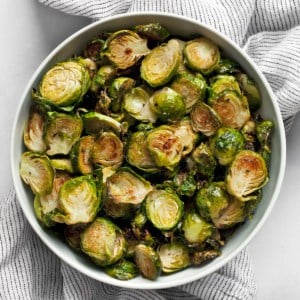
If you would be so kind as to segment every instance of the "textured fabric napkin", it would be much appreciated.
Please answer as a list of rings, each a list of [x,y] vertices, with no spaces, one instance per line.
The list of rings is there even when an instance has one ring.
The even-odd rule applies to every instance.
[[[234,0],[115,0],[38,0],[44,4],[70,14],[86,16],[95,19],[101,18],[116,14],[138,11],[158,11],[171,12],[193,18],[208,24],[225,34],[246,50],[257,64],[268,80],[274,92],[280,107],[287,131],[289,130],[296,114],[300,109],[300,0],[242,0],[238,1]],[[0,201],[0,299],[146,299],[194,299],[213,300],[239,299],[243,300],[252,299],[257,291],[251,263],[246,249],[217,272],[200,280],[170,289],[141,291],[119,288],[98,282],[74,270],[55,256],[37,237],[24,217],[16,198],[13,189]]]

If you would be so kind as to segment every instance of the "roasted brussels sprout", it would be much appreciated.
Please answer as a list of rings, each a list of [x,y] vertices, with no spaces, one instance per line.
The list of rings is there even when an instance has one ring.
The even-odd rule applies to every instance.
[[[197,132],[200,132],[206,136],[210,136],[216,133],[216,132],[221,126],[220,118],[219,117],[213,109],[213,108],[209,106],[203,102],[197,102],[193,107],[191,112],[190,114],[191,118],[191,122],[193,130]]]
[[[136,32],[129,30],[119,30],[121,31],[114,32],[108,39],[105,44],[103,53],[117,68],[122,69],[126,69],[136,64],[137,61],[142,57],[148,54],[150,51],[147,46],[147,40],[140,37]]]
[[[128,92],[130,92],[132,88],[133,88],[135,84],[135,80],[131,78],[127,77],[116,77],[112,82],[108,88],[108,95],[111,99],[111,102],[110,107],[112,112],[116,113],[120,112],[122,107],[124,95]]]
[[[177,241],[174,241],[176,242],[166,244],[162,244],[158,249],[157,251],[161,261],[162,265],[162,271],[165,273],[170,273],[178,271],[187,267],[191,264],[190,259],[188,248],[181,242]]]
[[[159,256],[155,250],[151,247],[143,244],[140,244],[135,247],[135,253],[134,260],[137,266],[143,277],[148,278],[146,279],[154,280],[160,275],[161,271],[161,262]]]
[[[157,119],[157,116],[155,112],[151,109],[150,104],[150,96],[146,90],[144,88],[140,87],[136,87],[136,88],[131,89],[131,91],[125,94],[124,99],[124,109],[134,118],[143,122],[148,122],[155,123]]]
[[[146,141],[148,149],[150,153],[154,159],[157,166],[160,167],[164,167],[172,171],[178,164],[181,158],[182,150],[183,152],[183,147],[180,141],[180,138],[177,137],[171,129],[163,128],[158,127],[152,131],[147,135]]]
[[[210,74],[217,66],[220,60],[220,53],[218,47],[211,41],[206,38],[202,37],[187,42],[185,46],[183,51],[186,63],[191,70],[199,71],[205,75]]]
[[[151,51],[143,60],[141,66],[141,76],[150,86],[154,87],[158,87],[163,85],[169,82],[175,74],[180,62],[181,56],[180,46],[177,40],[171,39],[165,44],[160,45],[153,49]]]
[[[210,250],[196,251],[190,254],[191,261],[193,265],[199,265],[207,261],[207,260],[211,260],[221,255],[221,251],[216,249],[208,249]]]
[[[245,142],[245,149],[251,150],[255,150],[256,148],[256,141],[257,143],[256,136],[256,122],[252,120],[248,120],[244,125],[241,130],[242,135],[243,134]]]
[[[64,235],[65,239],[69,246],[76,250],[77,251],[81,251],[81,235],[84,230],[87,226],[87,224],[79,224],[70,225],[66,226],[65,230],[64,231]]]
[[[223,125],[234,128],[239,129],[250,119],[250,113],[248,104],[246,96],[241,96],[234,91],[228,91],[226,90],[216,99],[209,103],[216,112],[220,118]]]
[[[123,144],[119,138],[112,132],[103,132],[95,139],[92,150],[92,159],[95,164],[99,164],[103,166],[113,166],[117,167],[121,165],[124,157],[123,150]]]
[[[157,115],[160,120],[164,122],[168,122],[177,121],[181,119],[184,115],[186,113],[186,109],[184,99],[181,95],[172,89],[167,87],[165,87],[157,91],[150,97],[150,107]]]
[[[257,140],[259,141],[261,148],[267,152],[267,153],[271,153],[271,147],[270,140],[270,136],[274,126],[273,122],[269,120],[265,120],[260,122],[259,121],[256,125],[256,128],[255,128]]]
[[[80,223],[88,223],[92,221],[95,217],[99,209],[101,199],[100,195],[97,190],[96,184],[94,180],[89,174],[85,176],[81,176],[69,179],[62,186],[59,191],[59,197],[58,206],[56,210],[52,211],[51,215],[51,219],[59,223],[64,223],[68,225]]]
[[[124,218],[128,217],[132,210],[140,204],[144,200],[147,195],[152,189],[151,184],[143,178],[135,173],[129,169],[124,168],[119,170],[111,176],[106,180],[106,184],[104,202],[104,209],[108,215],[114,218],[124,217]]]
[[[239,85],[239,84],[235,77],[230,75],[219,75],[217,76],[216,76],[211,79],[210,92],[210,98],[212,102],[213,100],[213,99],[218,97],[222,92],[227,91],[234,91],[240,95],[241,95],[241,91]]]
[[[50,159],[52,167],[56,170],[63,171],[65,171],[69,173],[73,173],[74,171],[72,164],[70,159],[66,158],[59,158],[55,159]]]
[[[268,172],[266,164],[264,160],[261,155],[253,151],[249,150],[242,150],[236,155],[229,168],[226,178],[226,183],[228,192],[242,201],[252,200],[253,198],[251,194],[261,188],[267,183],[268,179]]]
[[[225,182],[210,182],[200,189],[197,194],[195,200],[197,209],[200,215],[206,220],[213,223],[217,228],[228,228],[244,220],[244,203],[234,198],[227,192]]]
[[[85,131],[89,134],[98,134],[103,131],[113,131],[117,134],[120,134],[122,130],[122,125],[116,120],[106,115],[95,112],[91,112],[84,114],[82,117],[83,122]]]
[[[29,116],[27,121],[25,125],[23,138],[25,146],[27,147],[27,149],[35,152],[39,152],[41,153],[45,152],[47,147],[45,142],[43,138],[43,135],[45,123],[45,115],[40,106],[36,104],[33,104],[30,108]]]
[[[213,154],[217,159],[220,165],[227,165],[231,163],[235,156],[239,151],[243,149],[245,144],[243,135],[237,129],[225,127],[220,127],[215,135],[211,137],[209,142],[210,148]]]
[[[124,259],[120,259],[116,264],[105,267],[104,272],[111,276],[112,277],[121,280],[129,280],[137,276],[139,272],[136,266],[133,262]]]
[[[95,143],[94,137],[90,136],[83,136],[76,142],[72,149],[71,154],[71,159],[73,168],[75,171],[85,175],[93,172],[92,152],[94,147],[94,143]]]
[[[93,77],[93,78],[91,86],[91,90],[96,93],[101,89],[103,89],[116,74],[116,69],[111,65],[104,65],[100,67],[97,72]]]
[[[74,104],[81,100],[84,94],[86,93],[90,86],[91,82],[90,76],[88,70],[81,60],[77,59],[59,63],[53,67],[48,70],[41,80],[39,88],[39,92],[41,99],[57,106],[69,106]]]
[[[175,79],[170,86],[171,88],[183,96],[184,98],[186,108],[186,112],[189,112],[192,108],[193,105],[198,101],[204,101],[205,97],[207,84],[203,76],[199,73],[193,74],[186,72],[178,75]]]
[[[193,196],[193,195],[197,188],[197,183],[193,175],[185,171],[181,171],[174,176],[173,181],[173,185],[175,190],[177,194],[181,196],[185,196],[189,197]]]
[[[51,212],[58,208],[59,202],[59,193],[60,189],[65,182],[70,179],[70,175],[68,173],[64,172],[56,172],[55,176],[53,180],[53,184],[52,191],[48,194],[41,196],[40,195],[36,195],[34,199],[34,207],[37,217],[41,223],[47,227],[51,227],[55,224],[53,220],[51,218]]]
[[[208,238],[213,234],[213,225],[204,220],[196,211],[192,209],[192,210],[186,212],[183,218],[183,220],[182,229],[185,240],[187,241],[189,245],[193,246],[197,246],[201,244]]]
[[[147,147],[147,132],[143,131],[138,131],[134,133],[133,133],[130,138],[128,143],[127,150],[127,160],[129,164],[145,172],[149,172],[152,173],[157,171],[158,169],[154,160],[150,152]]]
[[[169,33],[167,29],[160,24],[158,23],[152,23],[148,24],[138,25],[134,26],[134,29],[137,33],[151,41],[157,41],[161,42],[165,40],[169,35]]]
[[[261,105],[262,100],[261,99],[260,93],[257,87],[253,81],[245,74],[238,74],[237,76],[240,86],[248,100],[250,110],[253,111],[255,111],[259,109]]]
[[[216,73],[221,74],[230,74],[237,73],[239,70],[239,64],[234,61],[230,59],[226,58],[221,58],[218,65],[215,70]]]
[[[192,151],[195,146],[195,145],[198,140],[198,134],[193,131],[192,125],[190,120],[188,119],[182,119],[182,120],[176,123],[169,126],[162,126],[159,128],[171,129],[174,133],[174,135],[178,137],[183,148],[182,153],[182,157],[186,156],[188,154]]]
[[[145,200],[145,209],[147,217],[154,226],[159,229],[165,231],[173,229],[177,225],[181,219],[183,214],[183,207],[184,205],[175,192],[170,189],[162,190],[158,190],[156,189],[148,194]]]
[[[120,229],[113,223],[109,219],[102,217],[98,217],[85,229],[81,235],[81,247],[82,251],[90,257],[97,265],[102,266],[108,266],[113,264],[117,262],[124,255],[126,248],[126,242],[124,237]]]
[[[34,194],[37,194],[41,196],[49,194],[51,192],[53,185],[54,171],[48,156],[37,153],[31,152],[24,152],[21,157],[20,170],[20,175],[24,182],[29,185]]]
[[[84,49],[83,52],[83,57],[88,58],[94,61],[95,62],[99,62],[101,57],[100,54],[104,45],[104,37],[100,37],[100,36],[91,40]]]
[[[44,136],[45,141],[47,145],[48,149],[46,153],[51,156],[58,154],[62,154],[66,155],[70,152],[72,147],[80,137],[83,129],[83,124],[81,118],[76,116],[63,113],[53,112],[49,112],[46,126]]]
[[[203,176],[208,178],[209,179],[213,178],[215,169],[217,165],[217,162],[211,151],[209,147],[206,143],[201,143],[198,147],[193,150],[192,154],[192,158],[196,165],[197,172],[198,172]]]

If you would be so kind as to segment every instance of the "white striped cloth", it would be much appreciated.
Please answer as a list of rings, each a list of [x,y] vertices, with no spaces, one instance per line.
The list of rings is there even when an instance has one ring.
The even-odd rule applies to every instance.
[[[256,286],[250,258],[245,250],[217,272],[200,280],[184,285],[169,289],[140,291],[114,287],[96,281],[76,271],[53,255],[34,233],[25,219],[12,189],[0,202],[0,299],[55,299],[59,300],[66,299],[90,300],[95,299],[150,299],[163,299],[244,300],[253,299],[256,292]],[[280,107],[287,131],[289,130],[296,114],[300,108],[300,0],[182,0],[38,0],[44,4],[70,14],[86,16],[95,19],[106,17],[111,15],[137,11],[165,11],[187,16],[209,24],[229,37],[246,50],[263,72],[272,87]]]

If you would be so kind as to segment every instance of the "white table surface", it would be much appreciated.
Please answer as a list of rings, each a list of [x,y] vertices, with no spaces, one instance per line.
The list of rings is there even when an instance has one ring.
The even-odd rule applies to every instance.
[[[10,129],[12,125],[15,110],[26,84],[36,68],[51,50],[67,37],[80,28],[90,23],[89,19],[78,17],[69,16],[41,5],[35,0],[0,0],[0,99],[1,103],[0,116],[1,155],[0,192],[1,198],[12,185],[9,160]],[[281,193],[275,206],[264,226],[248,247],[252,257],[258,285],[257,300],[289,300],[300,299],[300,198],[299,194],[300,182],[300,116],[298,116],[290,133],[287,138],[287,164],[286,173]]]

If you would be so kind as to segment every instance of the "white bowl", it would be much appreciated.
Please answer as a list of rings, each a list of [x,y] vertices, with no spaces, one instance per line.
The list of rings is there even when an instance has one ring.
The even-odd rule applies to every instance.
[[[36,71],[29,82],[20,101],[16,114],[12,133],[11,150],[11,165],[14,184],[19,202],[26,217],[34,230],[46,245],[59,257],[71,266],[90,277],[100,281],[122,287],[138,289],[153,289],[166,288],[183,284],[196,280],[208,275],[222,267],[246,246],[264,224],[278,196],[283,179],[286,159],[285,136],[283,124],[279,108],[269,85],[262,73],[244,51],[223,35],[206,25],[190,19],[176,15],[163,13],[134,13],[107,18],[92,24],[78,31],[68,38],[49,54]],[[28,115],[31,98],[31,89],[37,86],[42,74],[55,63],[67,59],[75,53],[79,54],[89,40],[101,32],[128,28],[138,24],[144,24],[151,22],[159,22],[170,30],[172,34],[189,37],[196,34],[208,37],[221,47],[226,55],[238,62],[249,76],[253,78],[260,90],[263,101],[261,112],[264,118],[271,119],[276,126],[272,137],[272,151],[270,173],[270,181],[263,190],[263,197],[252,220],[245,222],[223,248],[221,256],[200,267],[191,267],[182,271],[166,276],[160,276],[155,282],[140,277],[127,281],[120,281],[107,275],[86,257],[77,253],[56,237],[46,232],[39,224],[34,214],[32,193],[22,181],[19,175],[19,164],[21,155],[24,150],[23,139],[23,128]]]

